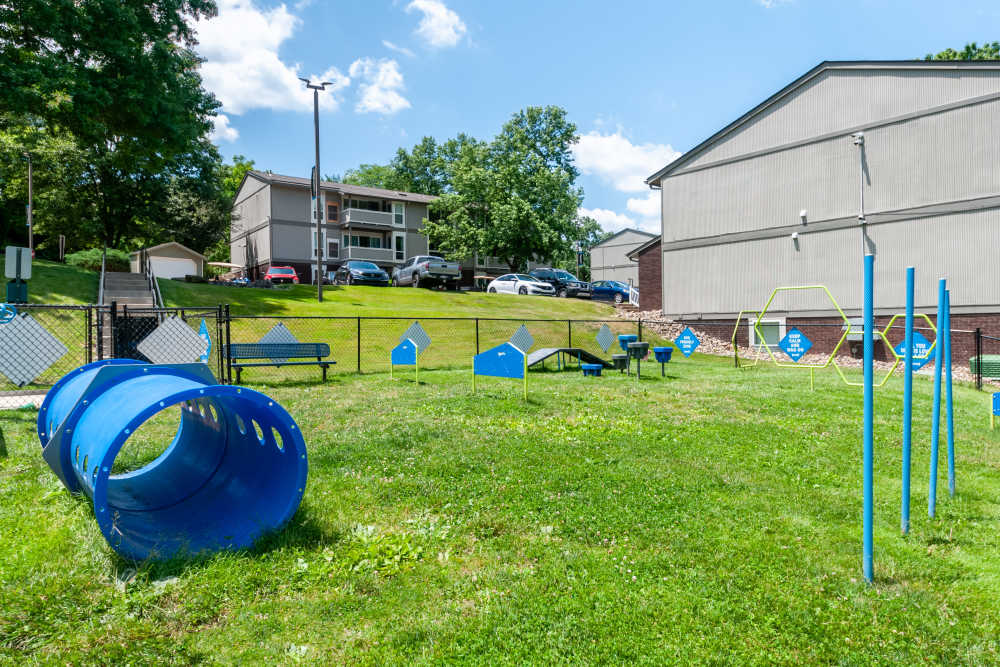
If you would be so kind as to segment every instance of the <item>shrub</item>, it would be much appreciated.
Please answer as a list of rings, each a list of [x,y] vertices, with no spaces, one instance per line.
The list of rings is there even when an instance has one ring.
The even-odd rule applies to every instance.
[[[67,254],[65,258],[68,265],[92,271],[100,271],[102,260],[102,250],[95,248]],[[107,249],[106,270],[126,272],[130,271],[130,261],[129,254],[124,251],[112,249]]]

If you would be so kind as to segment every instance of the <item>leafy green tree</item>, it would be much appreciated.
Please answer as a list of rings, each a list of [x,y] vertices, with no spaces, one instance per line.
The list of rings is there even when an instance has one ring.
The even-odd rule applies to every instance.
[[[216,148],[206,139],[219,103],[201,87],[197,56],[188,48],[193,42],[192,19],[215,14],[215,4],[209,0],[48,0],[44,2],[0,3],[0,107],[18,117],[35,116],[49,135],[73,142],[86,168],[76,181],[63,181],[62,194],[70,193],[80,217],[63,219],[63,228],[75,225],[98,230],[96,236],[112,247],[157,237],[155,222],[178,183],[213,180],[219,160]]]
[[[386,189],[400,189],[396,187],[397,177],[394,169],[391,165],[361,164],[358,168],[347,170],[340,181],[347,184]]]
[[[927,54],[924,59],[928,61],[935,60],[943,60],[947,61],[956,60],[1000,60],[1000,42],[995,41],[992,43],[986,43],[980,46],[975,42],[967,44],[960,52],[950,48],[936,54]]]
[[[578,172],[573,163],[571,148],[578,140],[576,126],[567,119],[565,109],[551,106],[528,108],[517,113],[504,125],[499,135],[488,144],[472,140],[458,141],[453,145],[447,170],[450,186],[432,207],[432,219],[425,222],[425,230],[434,244],[450,257],[463,258],[475,254],[502,258],[514,272],[523,269],[530,258],[550,258],[571,248],[579,233],[576,212],[582,200],[582,190],[575,186]]]
[[[231,204],[235,198],[246,173],[254,169],[255,163],[253,160],[248,160],[244,155],[234,155],[232,164],[221,164],[219,168],[221,185],[223,195]]]

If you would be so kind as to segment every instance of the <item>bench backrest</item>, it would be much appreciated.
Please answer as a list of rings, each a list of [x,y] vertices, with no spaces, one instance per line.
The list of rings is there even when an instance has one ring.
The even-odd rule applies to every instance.
[[[230,359],[282,359],[307,358],[317,358],[329,356],[330,352],[329,344],[324,343],[234,343],[225,347],[225,354]]]

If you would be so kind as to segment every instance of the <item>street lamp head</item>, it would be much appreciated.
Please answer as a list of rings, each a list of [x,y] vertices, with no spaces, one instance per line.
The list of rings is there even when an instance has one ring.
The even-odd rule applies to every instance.
[[[298,77],[300,81],[305,82],[307,89],[320,90],[324,90],[326,86],[333,84],[330,82],[323,82],[319,84],[312,84],[310,79]]]

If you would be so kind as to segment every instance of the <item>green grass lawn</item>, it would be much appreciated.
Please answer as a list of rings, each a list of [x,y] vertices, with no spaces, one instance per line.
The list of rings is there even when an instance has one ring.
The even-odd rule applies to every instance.
[[[581,319],[614,317],[614,307],[607,303],[574,298],[568,299],[490,294],[479,292],[448,292],[424,289],[353,286],[324,286],[324,300],[321,305],[316,299],[316,287],[307,285],[282,286],[269,289],[228,287],[160,279],[160,288],[166,305],[184,307],[230,304],[233,315],[311,315],[387,317],[395,316],[416,317],[475,317]]]
[[[436,662],[490,664],[587,663],[875,664],[997,664],[1000,632],[1000,434],[988,431],[988,394],[956,386],[958,496],[948,499],[943,451],[938,518],[926,518],[931,383],[916,380],[912,533],[899,534],[901,380],[894,379],[876,395],[875,586],[861,580],[861,394],[825,371],[810,393],[807,373],[786,369],[733,370],[727,360],[697,355],[670,363],[666,379],[652,363],[642,382],[616,374],[584,379],[576,373],[532,373],[525,403],[516,382],[485,378],[472,396],[468,370],[422,372],[420,386],[384,375],[334,376],[326,386],[269,373],[269,386],[256,385],[286,406],[302,428],[310,452],[310,477],[303,505],[288,527],[250,552],[220,554],[187,563],[135,564],[119,560],[104,543],[86,500],[68,495],[42,461],[30,411],[3,414],[8,456],[0,459],[0,660],[47,663],[403,664]],[[149,424],[130,461],[142,462],[166,443],[173,414]]]
[[[85,270],[50,261],[35,259],[32,264],[32,277],[28,282],[28,303],[75,305],[96,303],[98,294],[99,273]],[[0,255],[0,268],[5,265],[4,259]]]

